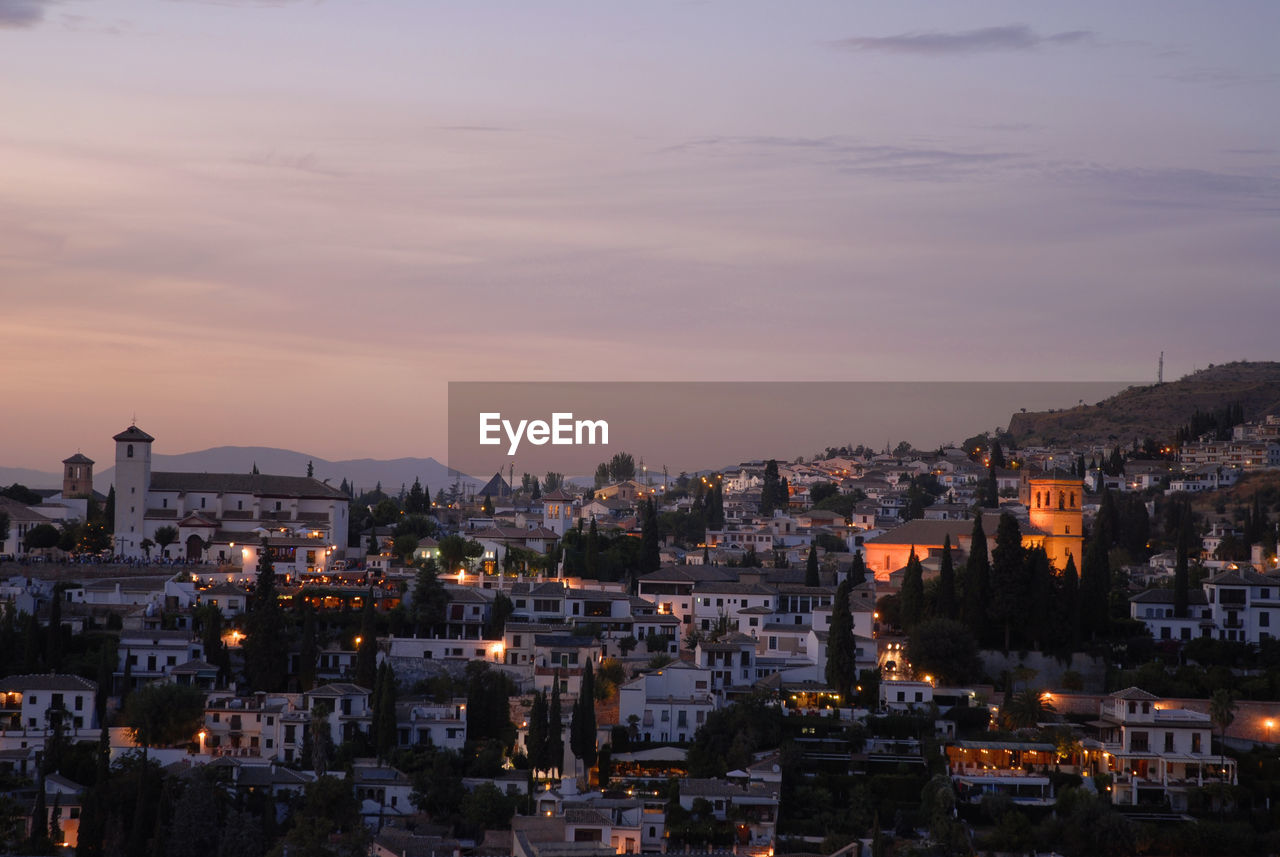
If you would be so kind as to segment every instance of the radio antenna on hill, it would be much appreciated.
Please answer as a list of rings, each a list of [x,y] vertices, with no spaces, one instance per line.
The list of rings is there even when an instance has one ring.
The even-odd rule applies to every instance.
[[[1158,364],[1157,383],[1158,385],[1163,383],[1163,361],[1164,353],[1162,350],[1160,353]]]

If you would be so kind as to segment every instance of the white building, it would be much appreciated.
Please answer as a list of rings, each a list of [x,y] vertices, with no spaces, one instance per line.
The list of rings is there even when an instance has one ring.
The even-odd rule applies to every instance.
[[[115,552],[130,558],[144,558],[143,539],[155,542],[156,531],[165,526],[178,529],[178,539],[165,551],[170,555],[240,564],[242,558],[230,544],[242,547],[258,543],[266,531],[290,539],[305,539],[315,547],[281,544],[280,562],[295,563],[297,551],[302,550],[303,566],[322,567],[329,551],[343,551],[347,545],[349,497],[337,489],[313,478],[246,473],[220,474],[153,471],[150,465],[154,438],[134,425],[113,437],[116,444]],[[313,563],[306,562],[307,552],[311,550]]]
[[[1212,722],[1206,713],[1178,708],[1143,690],[1132,687],[1107,696],[1100,704],[1099,732],[1102,745],[1101,761],[1114,778],[1110,799],[1117,805],[1165,803],[1175,811],[1186,811],[1189,791],[1214,783],[1236,784],[1236,763],[1233,758],[1212,754]]]
[[[675,662],[661,669],[638,677],[619,688],[619,722],[628,726],[634,716],[640,741],[688,741],[717,706],[716,698],[711,692],[711,671],[681,662]]]

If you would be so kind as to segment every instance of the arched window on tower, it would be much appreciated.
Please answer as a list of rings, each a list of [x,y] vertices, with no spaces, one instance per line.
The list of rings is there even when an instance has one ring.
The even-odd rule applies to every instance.
[[[1070,494],[1070,508],[1075,509],[1076,507],[1076,496],[1073,490]]]
[[[129,444],[127,447],[126,457],[130,458],[134,457],[134,448],[132,444]]]
[[[1064,492],[1059,492],[1058,505],[1059,510],[1065,509],[1065,501],[1066,497]]]

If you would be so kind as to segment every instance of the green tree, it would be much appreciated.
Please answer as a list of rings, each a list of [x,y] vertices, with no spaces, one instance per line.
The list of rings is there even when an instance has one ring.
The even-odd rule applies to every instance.
[[[423,487],[419,478],[415,477],[415,480],[406,498],[405,505],[405,511],[409,514],[426,514],[430,507],[429,491]]]
[[[303,609],[303,621],[298,673],[299,689],[304,692],[311,690],[315,687],[317,661],[319,653],[319,645],[316,616],[313,608],[308,604],[304,602]]]
[[[776,460],[770,458],[764,469],[759,510],[761,517],[770,518],[777,507],[778,494],[780,485],[779,467]]]
[[[490,494],[486,493],[484,496],[481,508],[484,514],[490,516],[494,514],[494,510],[495,508]]]
[[[904,574],[901,591],[901,612],[902,628],[909,633],[923,618],[925,608],[922,566],[912,546]]]
[[[1043,650],[1045,643],[1051,639],[1053,620],[1053,605],[1055,589],[1052,565],[1043,547],[1038,546],[1024,552],[1024,558],[1027,599],[1020,621],[1023,638],[1033,643],[1037,649]]]
[[[140,688],[129,695],[122,718],[123,725],[131,730],[134,740],[143,747],[167,747],[191,739],[199,730],[203,721],[205,702],[205,695],[199,688],[173,684],[152,684]]]
[[[852,588],[852,582],[847,578],[836,589],[828,638],[827,660],[825,677],[828,685],[840,694],[843,700],[850,700],[857,677],[856,654],[856,642],[853,635],[853,621],[850,603]]]
[[[641,502],[642,526],[640,561],[638,572],[644,574],[655,571],[660,567],[660,533],[655,501],[651,498]]]
[[[504,638],[505,625],[514,611],[513,601],[504,592],[497,592],[490,610],[486,639],[495,640],[500,640]]]
[[[187,778],[181,794],[174,806],[173,820],[170,826],[164,853],[168,857],[207,857],[218,853],[222,831],[218,816],[219,792],[209,769],[197,769]]]
[[[1237,706],[1234,694],[1228,688],[1219,688],[1213,692],[1209,702],[1209,713],[1211,721],[1218,731],[1220,752],[1225,753],[1225,732],[1234,721]]]
[[[547,701],[545,691],[536,691],[533,695],[526,735],[526,749],[531,768],[535,771],[549,769],[548,750]]]
[[[45,550],[56,547],[59,543],[61,533],[53,524],[39,524],[27,530],[23,538],[23,546],[26,551]]]
[[[1079,582],[1074,556],[1068,556],[1067,563],[1061,578],[1061,609],[1057,612],[1065,626],[1059,639],[1067,651],[1075,652],[1079,647],[1081,636],[1081,614]]]
[[[814,587],[820,586],[819,565],[816,545],[811,545],[806,564],[805,586]]]
[[[975,636],[980,635],[987,625],[987,609],[990,586],[990,567],[988,555],[988,547],[981,514],[975,516],[974,526],[972,530],[970,552],[965,567],[963,582],[962,620]]]
[[[548,761],[548,767],[555,770],[557,774],[561,771],[564,757],[563,720],[561,703],[559,675],[557,671],[554,677],[553,686],[547,717],[548,729],[547,747]]]
[[[596,744],[595,683],[592,663],[589,659],[584,668],[581,691],[574,707],[570,731],[572,752],[588,769],[595,763],[597,755]]]
[[[154,541],[161,547],[161,553],[167,555],[167,548],[178,540],[179,534],[177,527],[169,525],[158,527],[154,534]]]
[[[850,568],[848,579],[852,586],[859,586],[866,581],[867,573],[863,553],[860,551],[854,554]]]
[[[934,612],[937,616],[954,619],[958,618],[958,607],[956,593],[956,578],[949,534],[944,536],[943,551],[935,599]]]
[[[1109,630],[1109,602],[1111,578],[1107,530],[1100,514],[1097,524],[1085,544],[1080,580],[1080,605],[1082,634],[1087,634],[1094,639],[1105,636]]]
[[[466,568],[470,566],[470,561],[483,554],[483,547],[477,542],[458,535],[450,535],[439,540],[438,547],[441,567],[446,574],[454,572],[461,568]]]
[[[378,643],[376,618],[372,587],[366,594],[362,613],[360,631],[356,655],[354,680],[357,685],[366,688],[373,688],[377,675],[377,663],[376,659]]]
[[[1188,613],[1189,599],[1189,567],[1190,519],[1189,507],[1184,507],[1176,537],[1176,557],[1174,579],[1174,615],[1178,618],[1186,618]]]
[[[596,519],[592,516],[587,534],[584,558],[584,577],[591,579],[599,579],[599,534]]]
[[[275,857],[360,857],[365,855],[371,835],[362,818],[360,806],[353,789],[353,780],[324,776],[308,784],[292,826],[271,854]]]
[[[251,689],[270,692],[282,690],[287,673],[287,651],[282,613],[278,601],[274,568],[268,544],[265,538],[259,548],[256,581],[248,605],[248,612],[245,618],[246,637],[242,646],[246,673]]]
[[[447,591],[437,578],[437,567],[434,559],[427,559],[420,567],[416,576],[410,604],[410,617],[415,626],[416,634],[421,635],[427,634],[443,625],[449,600]]]
[[[981,669],[976,638],[964,624],[947,618],[937,617],[920,622],[912,632],[907,647],[908,656],[917,673],[934,675],[940,683],[953,684],[965,684],[980,675]]]
[[[1007,512],[1001,515],[996,534],[996,543],[992,553],[990,618],[994,624],[1003,628],[1004,651],[1009,651],[1012,629],[1019,624],[1025,610],[1029,592],[1026,584],[1024,550],[1018,521]]]
[[[373,716],[373,744],[379,759],[389,759],[397,744],[398,734],[396,712],[397,689],[395,673],[389,661],[384,661],[378,670],[377,695]]]

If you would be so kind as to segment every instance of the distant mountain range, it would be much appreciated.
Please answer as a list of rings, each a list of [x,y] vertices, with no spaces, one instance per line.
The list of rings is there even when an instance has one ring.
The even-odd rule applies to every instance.
[[[1280,362],[1234,362],[1207,368],[1167,383],[1130,387],[1101,402],[1045,412],[1014,413],[1010,419],[1008,430],[1020,445],[1078,445],[1127,446],[1136,438],[1141,442],[1149,437],[1159,441],[1171,440],[1178,428],[1188,423],[1195,412],[1209,413],[1228,405],[1241,404],[1246,419],[1255,419],[1266,414],[1280,412]]]
[[[417,477],[433,493],[452,484],[459,477],[465,485],[479,486],[485,481],[452,471],[434,458],[400,458],[391,460],[359,459],[332,461],[297,451],[267,447],[222,446],[194,452],[172,455],[154,454],[151,468],[158,471],[227,473],[249,473],[255,465],[261,473],[302,476],[306,474],[309,461],[313,464],[315,478],[327,481],[336,487],[345,479],[358,491],[372,490],[379,482],[388,494],[396,494],[402,484],[409,487]],[[20,482],[32,488],[55,488],[61,486],[61,474],[20,468],[0,468],[0,486]],[[114,466],[94,473],[95,488],[104,494],[113,480]]]

